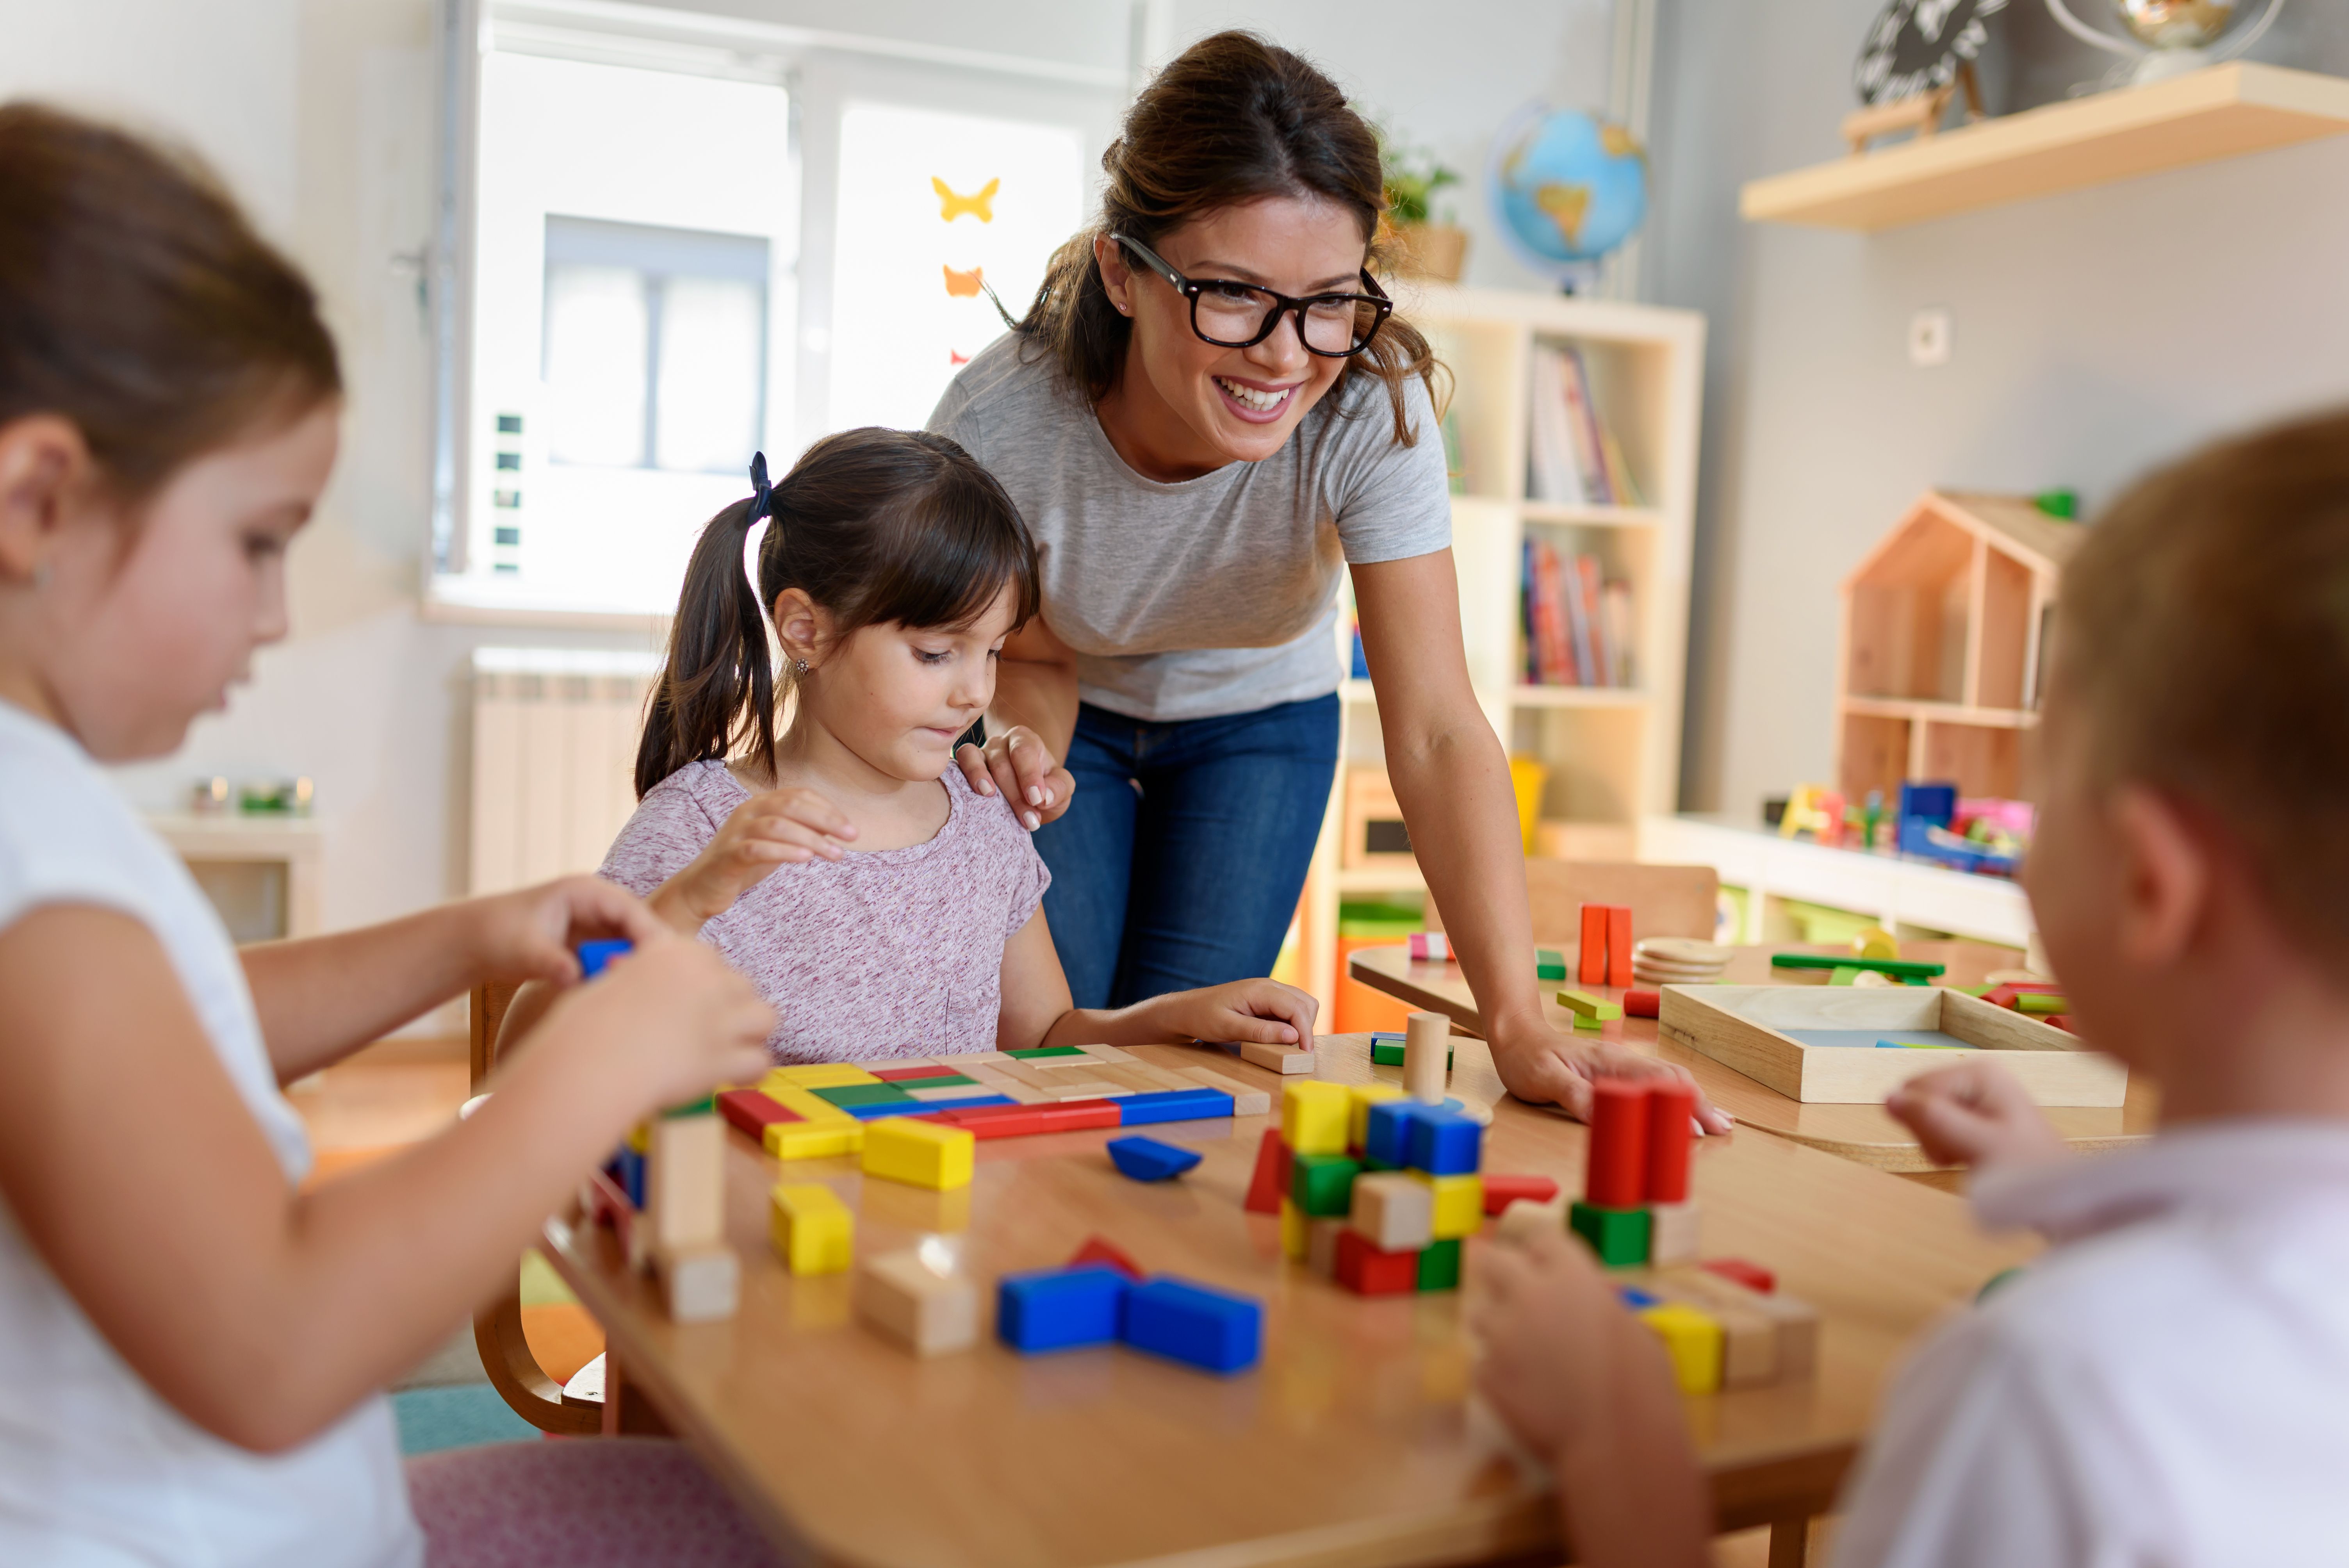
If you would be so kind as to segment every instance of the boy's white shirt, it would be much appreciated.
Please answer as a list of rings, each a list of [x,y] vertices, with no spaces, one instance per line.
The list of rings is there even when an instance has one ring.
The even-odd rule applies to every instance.
[[[2280,1119],[2202,1125],[2165,1133],[2134,1151],[1980,1173],[1971,1189],[1978,1216],[1992,1228],[2036,1228],[2057,1244],[2022,1275],[1938,1332],[1902,1371],[1847,1493],[1836,1568],[1943,1568],[2349,1564],[2349,1124]]]

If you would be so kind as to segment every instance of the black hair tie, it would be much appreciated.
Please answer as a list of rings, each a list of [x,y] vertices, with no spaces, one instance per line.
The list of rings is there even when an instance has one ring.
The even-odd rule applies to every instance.
[[[743,522],[746,530],[761,519],[772,516],[772,489],[762,450],[754,454],[750,469],[753,495]]]

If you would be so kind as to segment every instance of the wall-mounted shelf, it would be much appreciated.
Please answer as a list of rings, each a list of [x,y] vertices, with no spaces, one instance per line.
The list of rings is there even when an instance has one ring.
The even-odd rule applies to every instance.
[[[2235,61],[2143,87],[2122,88],[1985,120],[1925,139],[1750,182],[1741,191],[1741,212],[1747,219],[1868,232],[2349,132],[2349,80],[2326,75]]]

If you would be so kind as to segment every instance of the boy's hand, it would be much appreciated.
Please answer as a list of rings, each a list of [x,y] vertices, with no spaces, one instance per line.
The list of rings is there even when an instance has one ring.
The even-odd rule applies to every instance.
[[[789,787],[756,794],[735,810],[698,856],[654,891],[647,902],[659,918],[682,934],[693,935],[781,863],[802,863],[818,857],[837,861],[859,831],[843,812],[814,790]]]
[[[1886,1110],[1917,1135],[1927,1155],[1938,1165],[1982,1166],[2065,1158],[2071,1150],[2016,1079],[2001,1067],[1987,1061],[1973,1060],[1921,1075],[1900,1085],[1886,1100]]]
[[[1214,1041],[1247,1041],[1310,1047],[1319,1003],[1309,993],[1268,978],[1261,977],[1157,997],[1158,1018],[1169,1032],[1181,1037]]]
[[[466,907],[473,923],[469,942],[482,980],[543,980],[568,985],[581,976],[574,948],[583,941],[624,937],[640,944],[669,934],[645,903],[625,889],[596,877],[582,875],[472,902]]]
[[[1630,1398],[1675,1403],[1673,1377],[1659,1341],[1628,1312],[1586,1248],[1560,1233],[1543,1231],[1521,1244],[1496,1243],[1483,1247],[1475,1265],[1483,1294],[1470,1312],[1470,1327],[1483,1345],[1477,1377],[1480,1391],[1520,1439],[1547,1465],[1583,1437],[1609,1429],[1611,1401]]]
[[[765,1045],[776,1017],[749,980],[731,969],[713,948],[657,930],[632,952],[616,957],[597,982],[565,992],[535,1033],[594,1055],[597,1072],[616,1073],[636,1085],[637,1104],[672,1106],[698,1099],[719,1083],[755,1080],[771,1065]]]
[[[1687,1069],[1617,1046],[1575,1043],[1544,1022],[1521,1029],[1496,1032],[1491,1042],[1491,1055],[1497,1074],[1512,1096],[1530,1103],[1554,1103],[1578,1120],[1589,1119],[1591,1080],[1607,1077],[1661,1079],[1693,1084]],[[1701,1088],[1696,1089],[1696,1119],[1704,1134],[1726,1133],[1735,1125],[1728,1114],[1713,1106]]]

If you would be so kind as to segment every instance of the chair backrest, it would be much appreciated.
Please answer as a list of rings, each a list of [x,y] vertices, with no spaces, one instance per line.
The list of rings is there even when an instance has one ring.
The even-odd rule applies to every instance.
[[[477,1093],[495,1065],[498,1037],[505,1015],[520,987],[520,982],[483,984],[473,988],[470,1003],[471,1081],[472,1091]]]
[[[1653,936],[1689,937],[1710,941],[1715,936],[1719,883],[1717,872],[1710,866],[1651,864],[1631,862],[1580,862],[1538,858],[1525,861],[1534,940],[1540,945],[1569,947],[1580,941],[1579,909],[1584,903],[1630,906],[1635,940]],[[1426,909],[1429,929],[1444,930],[1439,912],[1431,897]]]

